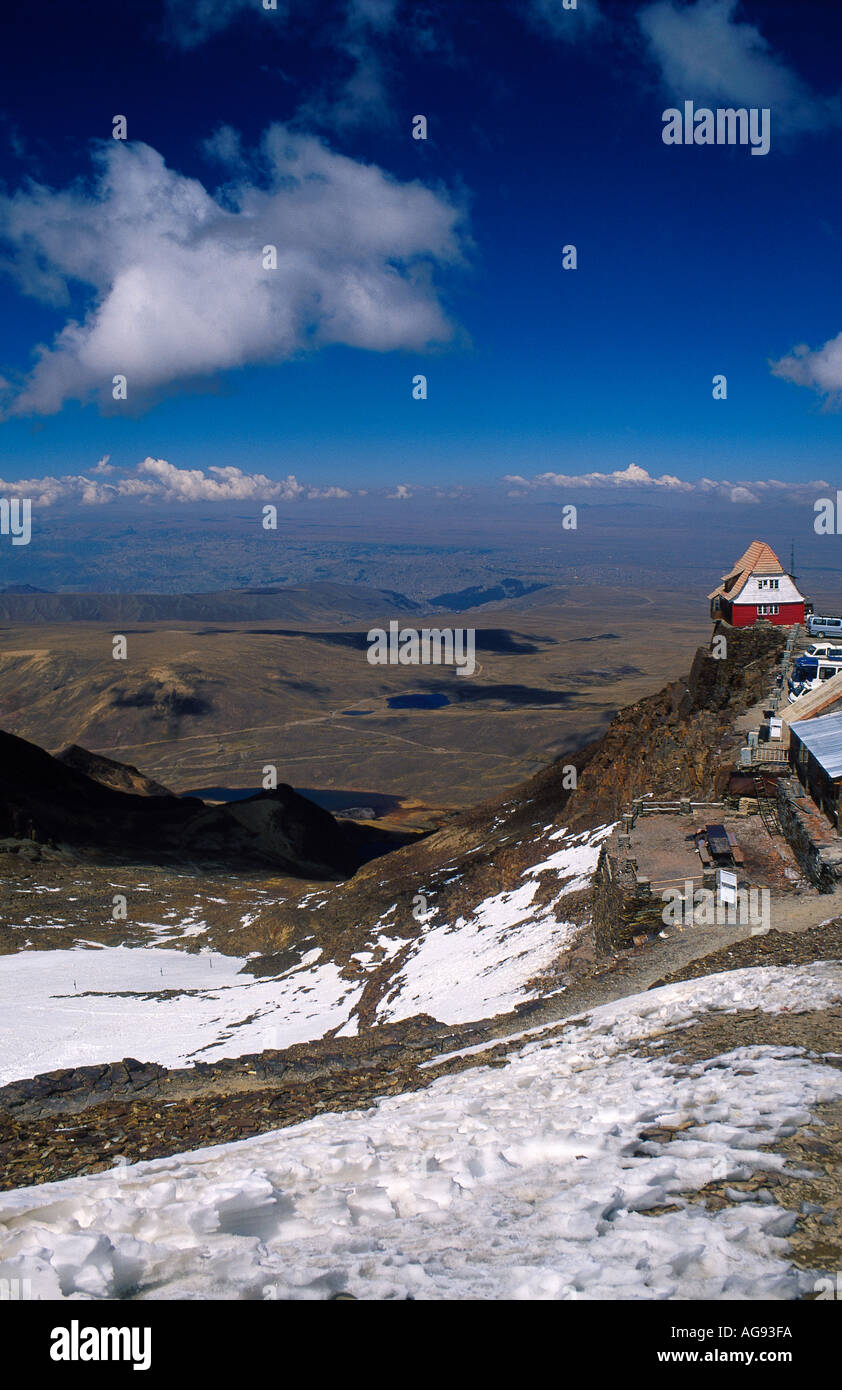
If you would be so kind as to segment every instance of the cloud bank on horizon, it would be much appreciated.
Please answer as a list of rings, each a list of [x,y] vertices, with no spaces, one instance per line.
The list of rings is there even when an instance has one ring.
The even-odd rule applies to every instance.
[[[210,466],[207,470],[179,468],[165,460],[148,457],[140,462],[134,472],[113,466],[106,454],[87,474],[52,476],[7,482],[0,479],[0,489],[7,496],[28,498],[37,506],[49,506],[59,503],[78,503],[91,506],[126,500],[145,502],[184,503],[203,501],[223,502],[253,500],[261,502],[351,498],[352,493],[338,486],[317,487],[303,484],[292,473],[280,481],[259,473],[250,474],[234,466]]]
[[[688,482],[668,473],[655,478],[644,468],[632,462],[626,469],[605,473],[596,471],[579,475],[545,472],[528,479],[520,475],[506,475],[502,481],[512,485],[512,496],[529,491],[552,488],[609,490],[620,489],[638,489],[713,496],[734,503],[755,503],[785,496],[812,501],[818,489],[828,490],[830,484],[824,480],[798,482],[770,479],[735,482],[705,478]]]
[[[348,490],[338,485],[319,486],[302,483],[292,472],[282,479],[273,479],[262,473],[249,473],[233,465],[202,468],[180,468],[166,460],[146,457],[134,470],[113,465],[107,454],[86,473],[6,481],[0,478],[0,492],[7,497],[29,498],[35,506],[46,507],[62,503],[95,506],[126,500],[149,503],[340,500],[372,496],[403,502],[433,497],[470,495],[464,487],[449,491],[437,487],[399,483],[388,488]],[[537,491],[568,490],[668,492],[708,496],[734,503],[755,503],[776,498],[813,501],[818,490],[826,491],[831,485],[826,481],[794,482],[771,479],[733,482],[703,478],[690,482],[673,475],[651,476],[646,469],[634,463],[622,470],[576,474],[545,472],[530,478],[514,474],[506,475],[499,481],[508,487],[508,497],[521,497]]]
[[[70,285],[80,283],[94,292],[95,303],[83,319],[69,318],[50,346],[40,346],[34,370],[21,382],[4,382],[6,415],[54,414],[69,400],[110,402],[114,374],[127,376],[129,402],[146,399],[170,385],[257,363],[278,362],[315,348],[341,344],[377,352],[426,348],[449,341],[455,333],[433,282],[434,267],[463,261],[462,212],[447,196],[416,181],[401,183],[380,169],[336,153],[320,140],[275,124],[266,131],[258,150],[245,157],[233,131],[220,131],[210,150],[226,166],[231,181],[217,193],[167,167],[161,155],[146,144],[101,143],[94,153],[100,176],[92,194],[74,188],[57,192],[36,183],[10,197],[0,195],[0,235],[13,249],[4,266],[23,292],[54,306],[70,305]],[[277,268],[265,268],[264,247],[277,246]]]

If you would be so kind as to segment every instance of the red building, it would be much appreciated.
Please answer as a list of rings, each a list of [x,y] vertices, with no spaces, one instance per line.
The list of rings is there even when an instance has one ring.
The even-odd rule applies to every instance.
[[[711,616],[736,627],[750,626],[759,620],[781,625],[791,625],[804,622],[805,600],[769,545],[760,541],[754,541],[729,573],[723,577],[721,584],[709,595]]]

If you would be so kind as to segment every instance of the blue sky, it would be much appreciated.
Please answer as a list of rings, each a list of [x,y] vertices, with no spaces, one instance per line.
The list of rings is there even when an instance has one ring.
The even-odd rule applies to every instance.
[[[516,474],[528,491],[543,474],[568,477],[628,470],[737,484],[774,477],[795,484],[836,477],[842,361],[840,140],[842,15],[827,4],[580,0],[574,12],[557,0],[281,0],[275,13],[250,0],[147,0],[115,6],[90,0],[83,7],[51,2],[11,16],[0,62],[5,109],[0,129],[0,252],[2,309],[0,478],[78,480],[43,489],[44,501],[78,496],[86,478],[89,501],[105,500],[121,482],[164,496],[214,496],[194,470],[231,496],[259,495],[252,474],[344,490],[491,483]],[[745,146],[669,147],[661,141],[662,111],[689,98],[698,105],[770,106],[771,152],[757,158]],[[264,270],[259,251],[274,236],[281,269]],[[127,373],[129,401],[111,401],[111,378]],[[128,142],[111,140],[112,116],[127,116]],[[428,400],[411,400],[414,373],[428,376]],[[415,113],[429,117],[428,140],[410,138]],[[562,270],[562,246],[577,245],[579,269]],[[714,374],[727,375],[728,400],[712,399]],[[147,458],[165,466],[136,475]]]

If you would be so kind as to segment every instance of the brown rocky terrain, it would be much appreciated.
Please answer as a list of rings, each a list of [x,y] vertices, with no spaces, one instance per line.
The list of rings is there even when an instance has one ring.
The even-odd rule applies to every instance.
[[[289,898],[266,922],[268,951],[286,947],[307,929],[333,951],[357,948],[347,936],[351,923],[374,923],[394,905],[391,925],[404,937],[419,933],[412,906],[418,893],[452,920],[489,895],[516,887],[525,868],[540,858],[541,831],[565,826],[580,833],[615,820],[635,795],[655,791],[662,797],[720,798],[727,788],[741,739],[733,730],[735,719],[769,689],[785,639],[780,629],[767,626],[728,633],[727,656],[714,660],[707,648],[698,648],[688,675],[653,695],[617,712],[604,736],[555,763],[509,792],[456,815],[439,831],[382,859],[374,860],[333,891],[317,917]]]
[[[62,761],[22,739],[0,732],[0,844],[7,853],[19,853],[22,845],[44,846],[66,859],[78,854],[95,862],[161,863],[224,866],[264,866],[301,877],[330,880],[350,874],[371,854],[401,843],[403,837],[376,832],[362,825],[340,822],[285,784],[229,805],[206,806],[200,799],[115,790],[114,780],[132,780],[136,770],[110,771],[108,784],[77,769],[78,756]]]
[[[56,755],[58,761],[113,790],[146,796],[174,796],[172,792],[161,784],[145,776],[135,766],[114,761],[100,754],[93,753],[77,744],[73,744]]]

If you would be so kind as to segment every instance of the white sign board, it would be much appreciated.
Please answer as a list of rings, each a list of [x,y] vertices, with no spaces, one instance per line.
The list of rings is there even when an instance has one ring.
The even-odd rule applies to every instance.
[[[721,869],[717,869],[717,888],[720,901],[725,905],[737,904],[737,873]]]
[[[782,736],[782,720],[779,718],[771,718],[769,722],[769,734],[770,740],[780,740]]]

